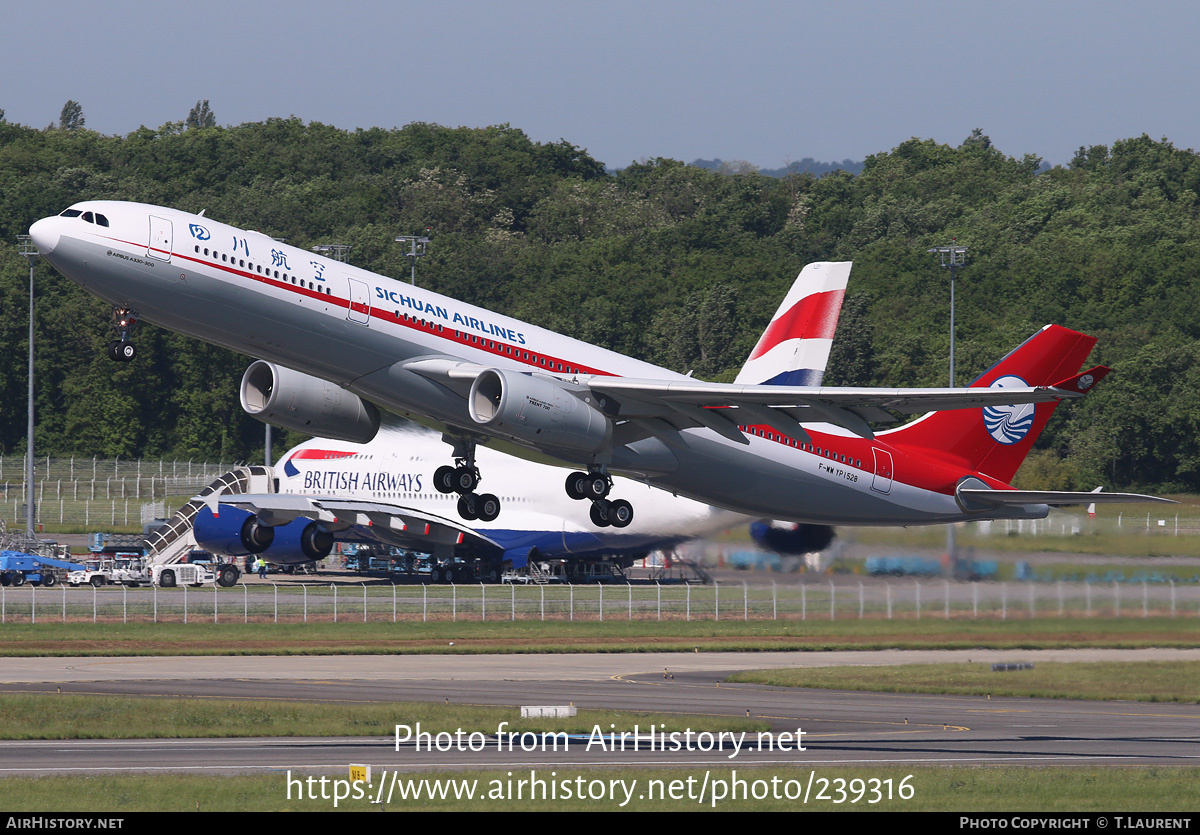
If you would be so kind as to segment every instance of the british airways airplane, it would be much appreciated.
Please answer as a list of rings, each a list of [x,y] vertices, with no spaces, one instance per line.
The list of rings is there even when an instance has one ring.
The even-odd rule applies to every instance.
[[[499,520],[458,523],[452,519],[457,496],[436,490],[433,477],[445,448],[437,434],[416,425],[388,422],[367,445],[316,438],[286,452],[274,470],[275,491],[263,494],[218,494],[195,515],[193,532],[198,545],[210,552],[238,557],[253,554],[280,565],[325,558],[336,541],[372,542],[430,554],[434,559],[433,582],[471,577],[493,581],[504,568],[523,569],[530,562],[559,559],[578,567],[594,562],[609,562],[625,568],[647,553],[752,521],[749,517],[696,502],[617,477],[616,485],[638,501],[638,517],[623,529],[595,530],[582,503],[570,501],[545,473],[553,468],[479,446],[476,464],[507,479],[511,493],[503,497],[506,509]],[[801,553],[826,547],[833,531],[818,525],[779,532],[787,538],[772,547]]]
[[[42,256],[63,274],[112,304],[120,338],[109,349],[114,359],[133,359],[132,326],[141,319],[259,358],[242,379],[242,405],[261,419],[310,434],[364,443],[376,436],[382,408],[441,430],[455,460],[434,472],[434,488],[457,495],[460,516],[487,520],[501,513],[497,496],[475,492],[483,476],[475,452],[480,444],[572,468],[564,486],[570,498],[590,502],[589,517],[598,527],[629,525],[635,508],[626,498],[609,498],[615,473],[685,497],[747,515],[819,525],[913,525],[1004,518],[1043,518],[1051,505],[1160,499],[1132,495],[1013,490],[1009,482],[1060,401],[1085,395],[1107,372],[1103,365],[1078,372],[1096,340],[1049,324],[963,389],[830,388],[809,385],[784,362],[793,325],[811,312],[804,300],[776,315],[735,384],[704,382],[474,306],[277,242],[270,237],[169,208],[114,201],[85,201],[33,224],[29,233]],[[895,420],[889,411],[928,415],[905,427],[876,433],[869,424]],[[509,484],[500,491],[519,495],[525,485]],[[849,269],[827,263],[816,270]]]

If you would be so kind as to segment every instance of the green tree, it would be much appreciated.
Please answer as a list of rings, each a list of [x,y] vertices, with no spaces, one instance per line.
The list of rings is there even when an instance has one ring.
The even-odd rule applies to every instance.
[[[76,100],[68,100],[64,105],[60,113],[58,126],[60,130],[71,131],[75,131],[84,128],[85,122],[82,106]]]
[[[215,116],[210,109],[209,100],[203,100],[197,102],[190,110],[186,119],[185,124],[188,129],[214,127],[216,124]]]

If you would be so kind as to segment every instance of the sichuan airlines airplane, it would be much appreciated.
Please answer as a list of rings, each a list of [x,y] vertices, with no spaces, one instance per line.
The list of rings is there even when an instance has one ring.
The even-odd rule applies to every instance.
[[[590,502],[589,516],[596,526],[628,526],[635,510],[626,498],[609,499],[615,472],[673,493],[748,515],[802,523],[871,525],[932,524],[981,519],[1045,517],[1050,505],[1157,499],[1127,495],[1013,490],[1009,482],[1060,400],[1082,396],[1109,371],[1101,366],[1078,372],[1096,340],[1058,326],[1046,326],[964,389],[825,388],[808,385],[778,360],[789,352],[791,327],[809,313],[803,300],[774,318],[735,384],[707,383],[339,262],[194,214],[143,204],[88,200],[35,223],[29,231],[42,256],[69,278],[112,304],[120,338],[109,347],[113,359],[133,359],[132,326],[139,318],[258,358],[242,381],[242,405],[261,419],[311,434],[363,443],[376,436],[381,407],[440,429],[456,463],[434,472],[434,488],[457,495],[460,516],[485,520],[500,515],[500,501],[493,493],[479,494],[478,443],[579,469],[567,475],[565,489],[570,498]],[[876,434],[869,423],[893,420],[888,410],[910,414],[935,410],[908,426]],[[525,485],[508,484],[500,492],[519,495]],[[814,270],[848,269],[848,265],[824,264]]]
[[[754,520],[750,517],[712,507],[616,476],[613,487],[625,495],[638,495],[637,519],[612,531],[596,530],[585,503],[572,501],[560,491],[556,468],[478,446],[476,463],[503,484],[521,485],[520,495],[502,499],[508,507],[500,523],[486,509],[502,500],[486,494],[479,498],[482,523],[469,526],[450,520],[455,499],[434,487],[436,468],[446,455],[440,436],[415,424],[389,421],[368,445],[316,438],[286,453],[274,469],[253,468],[249,486],[269,493],[207,492],[180,510],[178,525],[191,528],[198,545],[213,553],[237,557],[255,554],[276,564],[294,564],[327,557],[335,541],[371,542],[432,555],[431,577],[434,582],[473,577],[494,580],[505,568],[524,569],[531,561],[562,560],[570,573],[585,573],[588,563],[615,563],[625,569],[650,551],[670,548],[683,541]],[[766,358],[752,354],[745,373],[801,376],[809,386],[821,384],[849,275],[849,265],[825,265],[802,270],[775,319],[801,304],[807,312],[793,319],[777,350]],[[751,537],[769,551],[798,555],[825,549],[835,537],[831,526],[759,522],[750,524]]]

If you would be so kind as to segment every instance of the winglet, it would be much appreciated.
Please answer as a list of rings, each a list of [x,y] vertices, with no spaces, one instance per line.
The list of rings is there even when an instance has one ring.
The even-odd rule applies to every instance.
[[[1051,388],[1067,392],[1075,396],[1082,396],[1088,392],[1110,372],[1111,368],[1101,365],[1087,370],[1075,376],[1053,384]]]

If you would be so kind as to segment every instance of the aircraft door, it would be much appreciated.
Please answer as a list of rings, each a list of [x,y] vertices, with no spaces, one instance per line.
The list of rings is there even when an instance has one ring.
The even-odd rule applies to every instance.
[[[171,257],[173,236],[171,220],[151,215],[149,219],[150,229],[147,256],[169,262]]]
[[[893,461],[890,453],[877,448],[873,448],[874,460],[874,475],[872,483],[872,490],[886,494],[891,492],[893,476]]]
[[[364,283],[352,278],[347,278],[349,286],[349,303],[347,313],[347,320],[369,326],[370,314],[370,300],[368,286]]]

